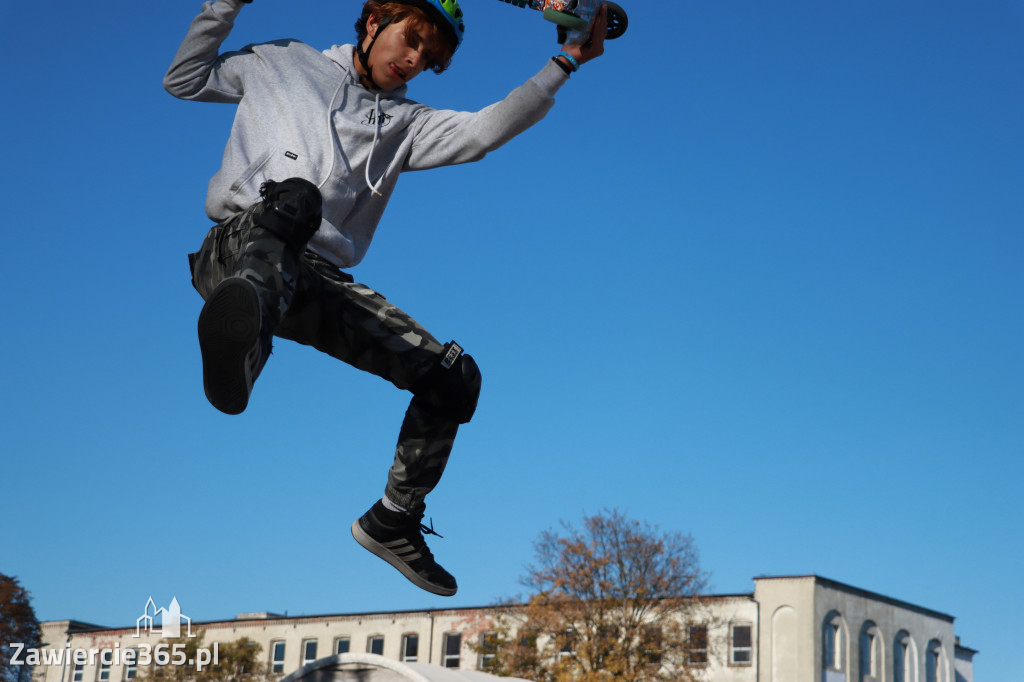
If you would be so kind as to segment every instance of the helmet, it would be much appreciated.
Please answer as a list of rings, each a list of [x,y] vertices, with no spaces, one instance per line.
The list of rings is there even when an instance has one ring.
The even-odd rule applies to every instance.
[[[462,11],[457,0],[391,0],[418,7],[424,10],[427,14],[441,30],[456,50],[461,44],[465,28]]]

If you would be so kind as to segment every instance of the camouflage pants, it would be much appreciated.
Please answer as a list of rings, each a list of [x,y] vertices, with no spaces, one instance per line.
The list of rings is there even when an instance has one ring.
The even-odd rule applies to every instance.
[[[194,286],[205,300],[225,277],[240,276],[253,282],[260,294],[267,334],[309,345],[357,368],[387,379],[400,389],[408,389],[440,360],[444,346],[407,314],[387,301],[382,295],[361,284],[309,250],[299,258],[275,236],[253,222],[253,218],[263,207],[261,202],[211,229],[198,252],[190,255]],[[403,507],[419,511],[427,494],[437,485],[451,452],[459,423],[434,411],[425,401],[414,396],[405,415],[385,489],[386,496]]]

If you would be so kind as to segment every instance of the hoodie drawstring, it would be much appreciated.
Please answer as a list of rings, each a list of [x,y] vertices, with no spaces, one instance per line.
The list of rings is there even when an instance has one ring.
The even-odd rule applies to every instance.
[[[375,117],[374,136],[366,163],[365,170],[365,180],[367,185],[373,193],[382,196],[378,190],[387,172],[384,172],[376,183],[372,182],[370,174],[370,167],[372,160],[374,150],[378,142],[381,125],[380,93],[378,91],[375,96]]]

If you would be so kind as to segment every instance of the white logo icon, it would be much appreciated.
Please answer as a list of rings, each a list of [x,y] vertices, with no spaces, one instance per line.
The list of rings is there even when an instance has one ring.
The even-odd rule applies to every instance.
[[[183,619],[187,624],[187,637],[194,637],[191,626],[191,619],[181,613],[181,608],[175,596],[168,608],[157,608],[151,596],[146,603],[143,615],[137,619],[137,625],[134,637],[140,637],[143,629],[150,634],[160,635],[165,638],[181,638],[181,623]],[[158,616],[160,620],[160,626],[155,625]]]

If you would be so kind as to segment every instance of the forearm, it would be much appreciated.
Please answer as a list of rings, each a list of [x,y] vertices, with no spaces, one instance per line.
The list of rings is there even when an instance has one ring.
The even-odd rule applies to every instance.
[[[164,87],[170,94],[183,99],[206,99],[216,101],[236,101],[240,94],[237,90],[238,83],[233,84],[226,78],[217,83],[210,83],[219,55],[219,49],[233,27],[235,20],[245,0],[213,0],[205,3],[200,14],[194,19],[163,80]]]
[[[567,80],[567,76],[555,65],[549,62],[541,71],[503,99],[477,112],[462,112],[438,110],[425,114],[406,170],[416,170],[476,161],[498,148],[542,119],[553,106],[555,94]]]

